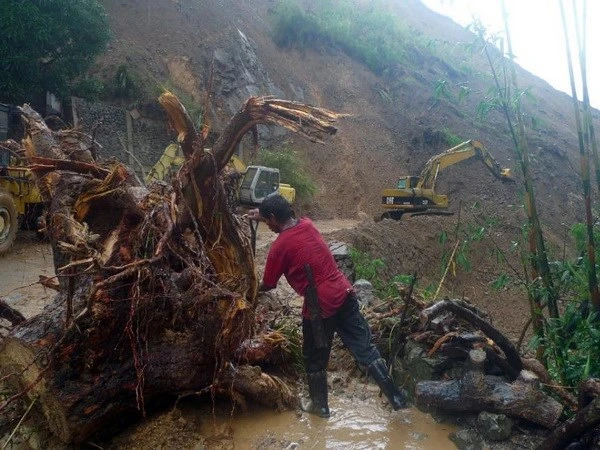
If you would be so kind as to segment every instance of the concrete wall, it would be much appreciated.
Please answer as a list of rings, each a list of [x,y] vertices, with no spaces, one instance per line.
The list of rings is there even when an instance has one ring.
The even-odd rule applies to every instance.
[[[94,103],[73,97],[72,102],[74,124],[81,127],[88,134],[93,134],[102,147],[98,153],[100,159],[115,158],[133,168],[136,172],[140,173],[140,164],[147,169],[155,163],[168,145],[176,140],[174,133],[169,133],[167,128],[166,117],[158,105],[145,105],[131,109],[120,108],[100,103]]]

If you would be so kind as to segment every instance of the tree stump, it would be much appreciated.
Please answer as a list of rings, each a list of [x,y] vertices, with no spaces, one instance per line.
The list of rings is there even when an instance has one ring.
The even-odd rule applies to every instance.
[[[0,343],[0,372],[15,394],[0,407],[0,411],[23,396],[34,398],[51,431],[64,442],[82,442],[126,411],[136,410],[143,414],[146,401],[165,394],[201,391],[224,392],[238,398],[245,396],[278,407],[295,404],[295,396],[280,379],[240,367],[242,343],[255,335],[256,275],[247,224],[234,214],[220,174],[243,136],[261,123],[279,124],[313,140],[336,131],[332,123],[342,115],[297,103],[268,98],[251,97],[231,121],[210,152],[204,149],[204,134],[197,133],[183,105],[169,92],[159,98],[176,132],[186,160],[171,184],[154,183],[146,187],[131,170],[120,164],[103,164],[95,161],[90,150],[97,147],[74,132],[52,132],[37,113],[26,106],[22,110],[27,129],[24,148],[49,211],[48,226],[60,292],[42,314],[15,326]]]

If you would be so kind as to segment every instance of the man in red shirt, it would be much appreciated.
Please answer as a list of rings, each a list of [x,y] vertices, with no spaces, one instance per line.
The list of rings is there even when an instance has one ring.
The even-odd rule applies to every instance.
[[[265,199],[257,209],[250,211],[248,215],[251,219],[264,221],[272,231],[279,235],[269,249],[264,275],[258,290],[267,291],[275,288],[280,277],[284,275],[292,288],[300,295],[305,297],[303,307],[303,355],[308,384],[310,400],[300,402],[303,410],[323,417],[329,417],[326,367],[328,363],[333,337],[336,331],[359,364],[366,367],[368,375],[372,376],[388,399],[394,410],[406,407],[406,400],[389,376],[387,366],[376,347],[371,343],[371,334],[368,324],[360,312],[358,302],[350,283],[338,268],[328,246],[309,218],[295,219],[291,205],[282,196],[274,195]],[[320,345],[315,336],[317,326],[309,311],[306,298],[309,285],[306,269],[307,264],[313,272],[322,324],[317,327],[324,330],[325,345]]]

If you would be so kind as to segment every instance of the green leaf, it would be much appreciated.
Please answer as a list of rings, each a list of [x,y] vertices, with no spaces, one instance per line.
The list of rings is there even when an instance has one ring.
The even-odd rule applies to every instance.
[[[110,38],[110,34],[107,17],[103,7],[97,0],[85,0],[21,1],[10,0],[0,2],[0,29],[2,33],[0,40],[0,89],[4,101],[15,103],[29,102],[48,91],[61,95],[67,94],[70,90],[72,82],[87,70],[94,60],[95,56],[104,51]]]

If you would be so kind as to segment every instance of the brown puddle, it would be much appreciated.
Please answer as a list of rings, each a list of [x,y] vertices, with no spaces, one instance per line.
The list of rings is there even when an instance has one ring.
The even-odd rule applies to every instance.
[[[231,418],[226,411],[216,411],[213,421],[203,421],[201,434],[209,439],[228,427],[231,434],[230,448],[241,449],[354,449],[394,449],[435,450],[456,448],[447,435],[454,430],[453,426],[435,422],[432,417],[414,408],[393,412],[381,403],[377,398],[359,401],[334,397],[330,402],[332,417],[328,419],[323,419],[310,415],[287,411],[278,413],[267,409],[254,409],[250,412],[235,414]]]
[[[141,421],[119,435],[104,448],[144,449],[148,448],[207,449],[256,449],[260,450],[293,449],[345,449],[394,449],[427,450],[452,449],[456,446],[448,439],[448,434],[455,429],[452,425],[438,423],[415,408],[394,412],[378,396],[379,390],[376,386],[360,382],[352,383],[340,392],[330,394],[331,419],[324,419],[292,411],[276,412],[270,409],[253,406],[246,414],[236,409],[232,415],[230,402],[218,401],[213,409],[210,400],[190,400],[179,405],[183,416],[181,420],[172,420],[172,413],[163,413]],[[52,255],[49,246],[27,237],[17,240],[14,251],[0,261],[0,295],[29,317],[40,312],[44,305],[54,296],[55,292],[36,283],[40,274],[53,276]]]

